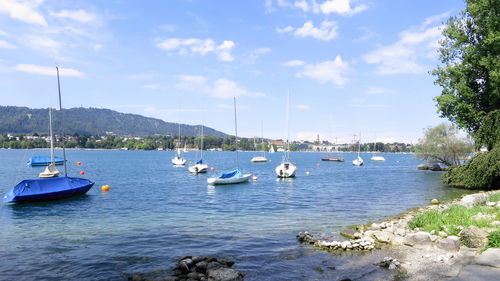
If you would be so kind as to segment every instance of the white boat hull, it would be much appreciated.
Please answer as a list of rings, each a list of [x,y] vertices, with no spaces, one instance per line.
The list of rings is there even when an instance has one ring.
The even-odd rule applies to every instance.
[[[235,178],[217,178],[219,177],[213,178],[208,178],[207,181],[210,184],[214,185],[233,184],[243,183],[248,181],[252,176],[252,174],[245,174],[241,177]]]
[[[371,157],[371,160],[374,161],[385,161],[386,159],[384,157],[380,156],[375,156]]]
[[[177,156],[173,158],[172,157],[172,161],[171,159],[173,165],[178,166],[184,166],[186,164],[186,160],[184,158]]]
[[[208,165],[204,164],[196,164],[192,166],[191,166],[188,168],[189,172],[197,174],[200,173],[206,173],[208,169]]]
[[[266,162],[269,160],[266,157],[262,156],[256,156],[252,158],[251,161],[251,162],[256,163],[262,162]]]
[[[289,162],[284,162],[277,166],[275,170],[277,176],[281,178],[288,178],[295,177],[296,172],[297,168],[293,163]]]
[[[365,163],[364,162],[362,158],[358,156],[355,160],[352,161],[352,164],[356,166],[361,166]]]

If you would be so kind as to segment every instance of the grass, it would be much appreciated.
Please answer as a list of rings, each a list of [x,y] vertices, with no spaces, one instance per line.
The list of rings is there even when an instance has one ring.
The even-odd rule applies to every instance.
[[[496,202],[500,201],[500,192],[498,192],[496,193],[492,195],[491,195],[489,200],[492,202]]]
[[[488,242],[486,246],[485,245],[485,249],[492,248],[500,248],[500,230],[499,230],[489,233],[488,238]]]
[[[449,235],[453,235],[457,236],[461,230],[461,226],[465,228],[473,225],[481,228],[490,227],[495,227],[490,223],[496,220],[500,220],[500,211],[497,207],[476,206],[472,208],[468,208],[458,205],[453,205],[446,209],[440,212],[435,210],[430,210],[416,216],[409,222],[408,227],[411,229],[419,228],[421,230],[429,232],[433,230],[437,231],[444,231]],[[482,220],[477,221],[472,219],[472,217],[479,213],[494,215],[494,219]]]

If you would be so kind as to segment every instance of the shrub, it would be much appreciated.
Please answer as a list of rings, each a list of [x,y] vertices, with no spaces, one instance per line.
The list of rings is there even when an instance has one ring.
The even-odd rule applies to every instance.
[[[488,248],[500,248],[500,230],[499,230],[489,233],[488,238],[488,242],[486,246],[485,245],[486,250]]]

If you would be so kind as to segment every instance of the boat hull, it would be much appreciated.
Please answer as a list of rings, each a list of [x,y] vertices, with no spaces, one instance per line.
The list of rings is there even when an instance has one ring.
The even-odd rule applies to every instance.
[[[352,161],[352,164],[355,166],[362,166],[364,163],[363,159],[359,157],[357,158],[356,159]]]
[[[266,162],[269,160],[266,157],[262,156],[255,156],[257,157],[253,157],[251,160],[251,162],[256,163],[261,163]]]
[[[208,165],[204,164],[198,164],[191,166],[188,168],[189,172],[197,174],[200,173],[206,173],[208,169]]]
[[[337,162],[344,162],[344,159],[340,157],[336,156],[329,156],[321,158],[322,161]]]
[[[173,159],[172,157],[172,161],[171,159],[173,165],[176,166],[184,166],[186,164],[186,160],[184,158],[180,157],[174,157]]]
[[[371,157],[371,160],[374,161],[385,161],[386,159],[384,157],[380,156],[375,156]]]
[[[207,181],[209,184],[216,185],[220,185],[235,184],[242,183],[250,181],[249,180],[252,176],[252,174],[244,174],[243,176],[234,178],[208,178]]]
[[[295,177],[297,167],[292,163],[290,162],[284,162],[277,166],[275,170],[277,177],[282,178],[290,178]]]
[[[24,180],[19,183],[10,191],[4,195],[3,201],[7,203],[11,202],[16,203],[30,202],[52,200],[70,197],[82,194],[84,194],[90,190],[95,183],[86,179],[70,177],[57,177],[55,178],[48,178]]]

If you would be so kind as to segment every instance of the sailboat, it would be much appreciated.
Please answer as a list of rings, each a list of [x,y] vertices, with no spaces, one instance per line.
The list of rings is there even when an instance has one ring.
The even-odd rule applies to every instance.
[[[200,130],[201,134],[199,150],[200,152],[200,159],[193,165],[188,168],[189,172],[197,174],[200,173],[206,173],[208,169],[208,165],[204,163],[203,162],[203,136],[204,138],[203,129],[203,125],[204,124],[200,125]]]
[[[360,138],[359,136],[358,145],[358,149],[357,158],[352,161],[352,164],[356,166],[362,166],[364,163],[363,159],[360,156]]]
[[[265,155],[264,143],[263,132],[263,126],[261,123],[261,135],[262,135],[261,139],[262,151],[262,155],[256,156],[251,159],[251,162],[256,163],[260,163],[267,162],[268,160]]]
[[[57,169],[55,165],[54,152],[54,142],[53,138],[52,121],[52,108],[49,107],[49,125],[50,145],[50,149],[51,163],[46,167],[44,171],[39,174],[40,179],[41,178],[46,178],[55,177],[59,176],[60,172]]]
[[[339,162],[344,162],[344,158],[339,155],[338,154],[338,149],[336,148],[337,155],[335,155],[329,154],[321,158],[322,161]],[[336,142],[337,144],[337,141]]]
[[[236,103],[236,99],[234,96],[234,110],[235,128],[236,156],[236,163],[237,167],[236,169],[222,174],[216,177],[208,178],[207,181],[210,184],[216,185],[227,184],[234,184],[247,182],[252,176],[252,174],[244,174],[240,171],[239,167],[238,148],[238,141],[237,126]]]
[[[181,130],[180,117],[179,120],[179,138],[177,146],[177,153],[175,157],[171,159],[171,161],[173,165],[178,167],[180,166],[184,166],[186,162],[186,161],[182,156],[181,147],[180,149],[181,143]]]
[[[278,165],[275,169],[276,174],[280,178],[288,178],[295,177],[295,175],[297,168],[291,161],[290,163],[289,155],[290,151],[289,138],[289,118],[290,96],[290,92],[288,92],[287,103],[286,119],[287,125],[286,123],[287,130],[286,149],[284,152],[283,158],[281,164]]]
[[[383,161],[387,160],[382,156],[378,156],[374,154],[376,153],[373,153],[371,159],[373,161]],[[375,139],[375,151],[377,151],[378,153],[377,146],[377,142]]]
[[[65,173],[64,177],[39,178],[35,179],[28,179],[24,180],[19,183],[7,193],[3,196],[3,202],[8,203],[19,203],[37,201],[51,200],[75,196],[77,195],[84,194],[91,189],[94,184],[95,183],[87,179],[72,177],[67,176],[66,156],[65,151],[64,138],[62,143],[63,153],[63,160]],[[59,107],[62,114],[62,108],[59,75],[59,70],[56,66],[58,83],[59,103]],[[64,136],[63,132],[61,135]]]

